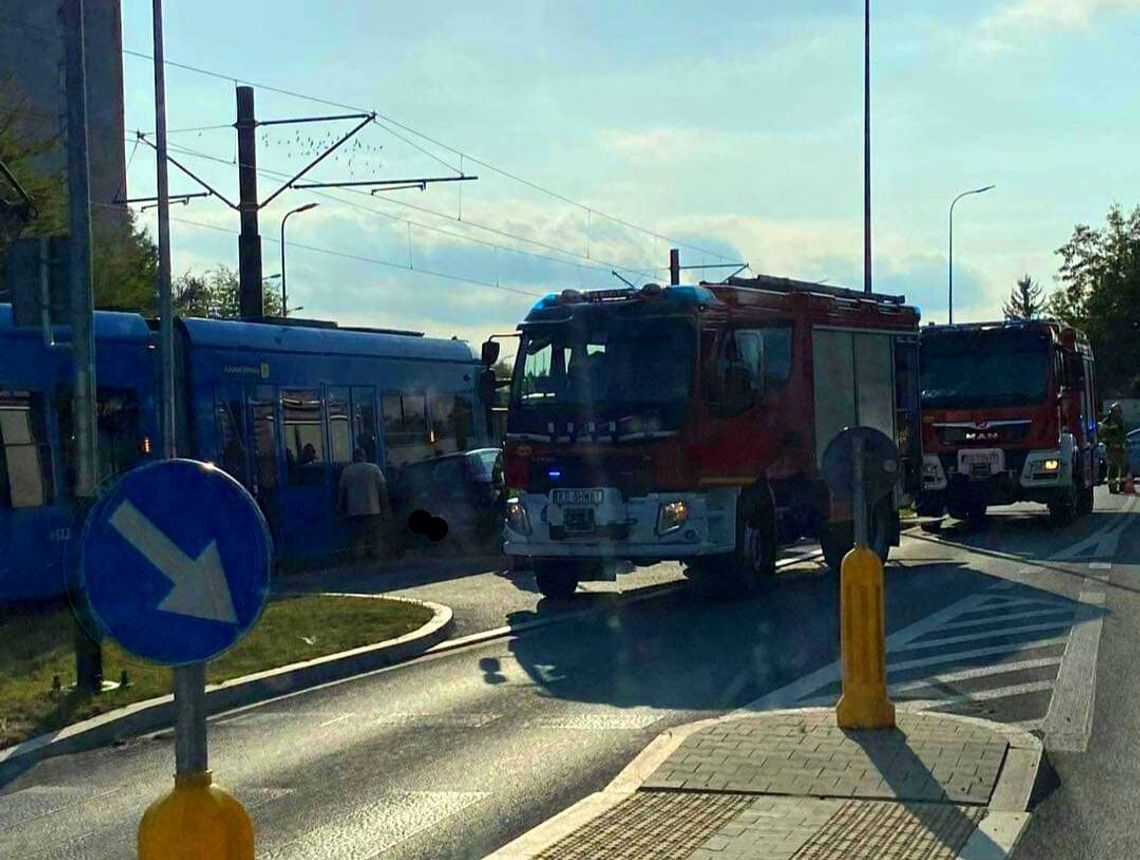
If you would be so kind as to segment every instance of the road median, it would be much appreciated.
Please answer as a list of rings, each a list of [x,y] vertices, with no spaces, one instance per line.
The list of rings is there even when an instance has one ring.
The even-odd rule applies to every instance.
[[[453,627],[452,610],[442,604],[404,598],[341,594],[322,594],[279,599],[269,605],[255,630],[236,648],[209,664],[206,703],[211,714],[374,670],[417,656],[447,638]],[[80,751],[172,725],[174,712],[169,670],[132,659],[111,645],[105,645],[105,670],[108,678],[118,678],[125,667],[132,685],[94,698],[66,691],[51,692],[52,675],[71,670],[68,634],[71,628],[62,610],[49,616],[7,618],[0,625],[26,641],[0,668],[0,742],[11,744],[0,749],[0,785],[43,758]]]
[[[996,860],[1010,855],[1029,819],[1028,808],[1042,753],[1041,742],[1021,730],[987,721],[931,712],[899,711],[897,730],[845,731],[836,726],[833,710],[818,708],[729,715],[671,729],[653,742],[603,791],[590,796],[491,855],[494,860],[600,856],[649,860],[711,856],[752,857],[762,860],[834,856],[837,845],[853,860],[885,857]]]

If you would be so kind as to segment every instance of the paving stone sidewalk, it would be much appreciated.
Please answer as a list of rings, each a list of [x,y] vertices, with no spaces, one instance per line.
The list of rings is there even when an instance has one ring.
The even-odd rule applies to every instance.
[[[1040,756],[1040,744],[1024,733],[950,715],[899,712],[897,730],[877,732],[845,732],[836,726],[833,710],[813,709],[725,719],[692,732],[664,758],[635,791],[596,794],[577,815],[574,808],[548,824],[562,824],[536,830],[496,854],[496,858],[681,860],[734,860],[751,857],[760,860],[901,860],[905,858],[999,858],[1007,856],[1028,817],[1025,812]]]

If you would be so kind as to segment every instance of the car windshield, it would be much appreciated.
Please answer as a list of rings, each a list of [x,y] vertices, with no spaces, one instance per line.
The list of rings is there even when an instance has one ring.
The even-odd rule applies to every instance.
[[[633,320],[590,315],[591,325],[568,323],[536,326],[524,335],[521,348],[522,358],[514,382],[513,403],[524,409],[567,406],[597,408],[604,413],[606,405],[669,404],[684,400],[688,394],[692,376],[695,339],[694,327],[687,320],[672,318]]]
[[[1028,332],[998,330],[994,331],[941,333],[923,338],[920,352],[921,372],[921,400],[924,408],[966,409],[970,408],[1024,406],[1038,404],[1044,400],[1050,375],[1049,343],[1042,335]]]

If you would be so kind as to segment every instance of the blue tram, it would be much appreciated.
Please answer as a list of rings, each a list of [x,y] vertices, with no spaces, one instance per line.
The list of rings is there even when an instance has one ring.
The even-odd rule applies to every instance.
[[[483,445],[487,434],[478,390],[482,366],[464,341],[426,338],[414,333],[342,328],[330,324],[179,319],[176,328],[177,426],[179,454],[216,463],[244,484],[257,498],[273,531],[278,558],[287,565],[305,565],[329,557],[348,546],[348,535],[334,509],[338,476],[358,446],[389,473],[410,462]],[[10,306],[0,305],[0,602],[53,598],[64,593],[64,551],[73,519],[72,370],[67,327],[56,328],[52,345],[39,329],[14,328]],[[159,357],[157,333],[144,317],[99,311],[95,320],[100,478],[104,481],[161,451],[159,415]]]

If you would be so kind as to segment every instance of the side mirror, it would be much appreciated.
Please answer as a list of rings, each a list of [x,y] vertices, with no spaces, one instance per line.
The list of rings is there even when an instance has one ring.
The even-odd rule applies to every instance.
[[[500,355],[501,345],[498,341],[487,340],[482,344],[481,353],[481,361],[483,365],[489,368],[497,362]]]

